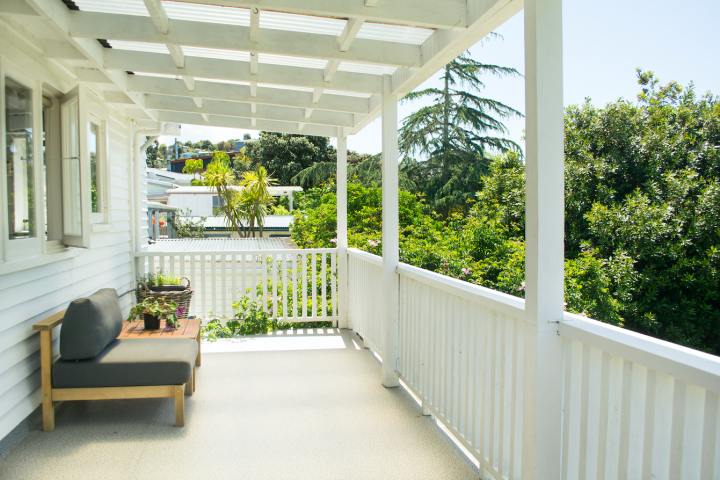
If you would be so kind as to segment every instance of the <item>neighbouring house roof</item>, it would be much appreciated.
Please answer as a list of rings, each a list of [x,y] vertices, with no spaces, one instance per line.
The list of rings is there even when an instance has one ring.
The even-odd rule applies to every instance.
[[[265,222],[263,228],[264,231],[288,231],[292,223],[293,217],[292,215],[269,215],[265,217]],[[232,228],[228,227],[224,217],[208,217],[204,223],[206,230],[216,231],[221,230],[226,231]]]
[[[217,194],[216,190],[212,187],[200,186],[187,186],[176,188],[166,191],[168,195],[174,195],[179,194],[190,195],[213,195]],[[272,196],[280,196],[289,195],[291,191],[294,193],[303,191],[302,187],[296,186],[275,186],[267,188]],[[243,187],[236,186],[230,188],[239,190]]]
[[[193,239],[161,239],[147,247],[147,252],[205,252],[228,251],[282,250],[288,249],[290,245],[288,241],[280,238],[215,238]]]
[[[147,168],[148,177],[148,181],[152,180],[163,181],[179,185],[189,185],[193,178],[193,175],[169,171],[164,169]]]

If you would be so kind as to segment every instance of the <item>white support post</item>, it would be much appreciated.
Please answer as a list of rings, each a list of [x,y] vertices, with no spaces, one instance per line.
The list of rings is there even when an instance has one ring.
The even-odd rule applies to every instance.
[[[293,210],[293,193],[294,192],[290,191],[289,196],[289,211],[292,212]]]
[[[347,249],[348,245],[347,232],[348,225],[347,216],[347,138],[343,135],[342,128],[338,128],[337,145],[337,235],[338,259],[337,263],[338,269],[338,328],[348,328],[348,266]]]
[[[399,265],[399,218],[398,167],[398,130],[397,95],[392,94],[392,77],[384,74],[383,79],[382,110],[382,248],[384,277],[383,288],[382,351],[382,382],[385,387],[395,387],[400,385],[397,373],[398,344],[399,292],[399,277],[396,270]]]
[[[564,279],[564,152],[562,37],[562,0],[525,0],[526,161],[526,315],[523,386],[522,479],[557,479],[561,476],[562,428],[562,339],[557,333],[558,322],[563,319]]]

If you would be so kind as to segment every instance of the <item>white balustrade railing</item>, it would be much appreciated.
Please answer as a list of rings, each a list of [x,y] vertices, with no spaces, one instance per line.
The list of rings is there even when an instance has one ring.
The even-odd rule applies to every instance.
[[[424,414],[434,414],[477,460],[484,470],[496,478],[520,478],[523,409],[522,404],[524,333],[524,301],[520,299],[402,263],[398,269],[400,276],[399,363],[398,372],[401,379],[422,402]]]
[[[380,257],[355,249],[348,249],[348,314],[350,328],[354,329],[363,339],[365,347],[373,349],[377,354],[381,356],[381,329],[382,307],[383,269],[382,261]]]
[[[575,315],[567,313],[557,332],[564,337],[563,479],[715,479],[720,478],[720,361],[718,357]]]
[[[194,291],[189,314],[200,318],[229,317],[234,314],[233,304],[243,297],[258,303],[269,316],[282,322],[300,322],[337,321],[338,313],[337,249],[290,249],[286,250],[169,252],[137,252],[137,273],[141,276],[159,269],[188,278]]]
[[[562,479],[720,479],[720,358],[566,312],[556,330],[563,339],[563,403],[556,407],[562,411]],[[423,413],[434,415],[479,462],[485,478],[517,479],[532,465],[522,465],[523,420],[537,421],[524,415],[523,378],[526,332],[536,328],[525,321],[525,300],[401,263],[397,270],[400,277],[398,352],[398,374],[405,385],[422,401]],[[349,253],[349,314],[352,326],[375,351],[382,343],[382,258],[350,248]]]

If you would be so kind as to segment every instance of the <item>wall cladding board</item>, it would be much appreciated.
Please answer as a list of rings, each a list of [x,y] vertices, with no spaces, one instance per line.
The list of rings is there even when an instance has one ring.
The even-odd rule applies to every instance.
[[[128,122],[109,107],[110,115],[107,123],[110,137],[108,165],[110,202],[109,226],[91,234],[90,249],[74,251],[74,256],[60,258],[53,262],[0,276],[0,387],[0,438],[1,440],[41,404],[40,386],[39,335],[31,329],[34,323],[66,307],[73,299],[88,295],[101,288],[115,288],[120,295],[134,288],[131,226],[130,159],[131,133]],[[122,312],[127,313],[133,299],[131,294],[121,297]],[[54,330],[54,351],[58,354],[59,327]]]

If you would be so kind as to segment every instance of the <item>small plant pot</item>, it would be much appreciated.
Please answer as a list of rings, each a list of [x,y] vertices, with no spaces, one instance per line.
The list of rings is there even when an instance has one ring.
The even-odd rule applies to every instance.
[[[163,285],[159,286],[150,286],[149,289],[154,292],[171,291],[184,291],[187,287],[183,285]]]
[[[144,314],[144,330],[154,330],[160,328],[160,320],[159,316],[155,316],[148,314]]]

